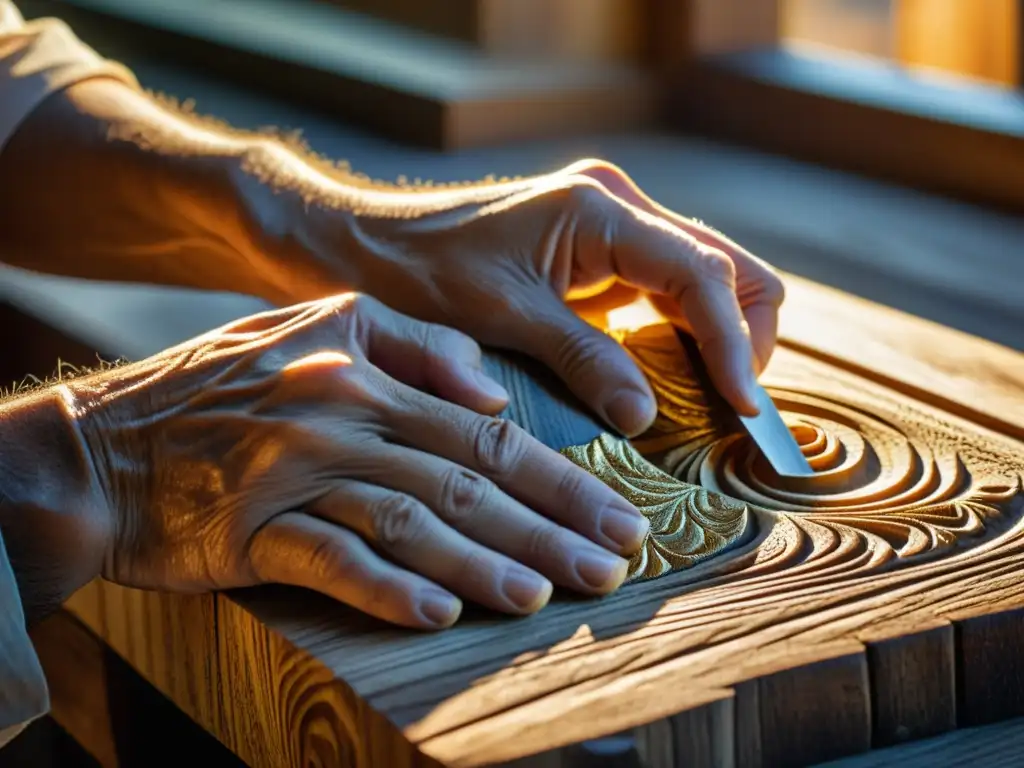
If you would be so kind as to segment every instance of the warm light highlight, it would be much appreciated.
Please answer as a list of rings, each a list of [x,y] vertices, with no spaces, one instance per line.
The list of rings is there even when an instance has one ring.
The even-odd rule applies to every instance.
[[[338,367],[351,365],[353,361],[351,357],[339,351],[321,351],[307,356],[287,365],[284,370],[288,371],[315,366],[336,366]]]
[[[606,328],[610,331],[633,331],[647,326],[660,324],[666,321],[645,296],[629,304],[607,312]]]

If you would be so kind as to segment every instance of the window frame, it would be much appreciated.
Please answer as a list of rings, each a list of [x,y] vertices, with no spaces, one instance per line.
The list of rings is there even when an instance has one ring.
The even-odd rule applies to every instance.
[[[946,83],[857,57],[825,57],[786,48],[781,37],[781,0],[652,0],[650,44],[654,62],[663,80],[667,119],[671,127],[871,176],[973,202],[1019,212],[1024,211],[1024,92],[965,80]],[[1018,25],[1024,28],[1024,0],[1019,0]],[[746,20],[745,24],[722,25],[723,18]],[[1018,65],[1024,83],[1024,51]],[[1023,28],[1017,39],[1024,46]]]

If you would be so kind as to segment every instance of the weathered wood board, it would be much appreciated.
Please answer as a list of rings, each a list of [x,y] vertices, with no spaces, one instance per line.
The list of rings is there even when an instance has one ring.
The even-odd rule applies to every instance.
[[[598,765],[598,751],[621,749],[622,766],[756,766],[804,765],[1024,714],[1024,530],[1020,489],[1024,459],[1020,410],[1024,395],[1022,355],[794,280],[783,326],[785,340],[764,378],[821,471],[803,486],[773,478],[708,408],[701,419],[660,425],[637,445],[683,475],[749,503],[750,529],[737,546],[691,568],[629,586],[601,601],[561,597],[536,617],[513,620],[484,614],[468,615],[457,628],[434,636],[389,629],[315,595],[279,588],[203,597],[163,596],[94,583],[73,598],[68,607],[183,709],[253,766],[469,766],[506,763],[547,768]],[[611,735],[623,737],[597,746],[587,741]]]

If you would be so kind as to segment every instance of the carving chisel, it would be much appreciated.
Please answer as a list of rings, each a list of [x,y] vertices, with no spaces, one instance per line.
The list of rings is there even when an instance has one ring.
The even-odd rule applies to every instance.
[[[776,473],[782,476],[811,476],[814,472],[771,398],[762,385],[756,383],[756,398],[759,414],[753,418],[737,414],[740,421]],[[696,343],[690,335],[678,330],[677,335],[692,366],[694,375],[706,391],[725,403],[712,383]]]

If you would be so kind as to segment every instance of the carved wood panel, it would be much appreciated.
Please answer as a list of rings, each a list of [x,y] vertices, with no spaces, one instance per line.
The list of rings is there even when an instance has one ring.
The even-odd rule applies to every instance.
[[[649,327],[623,339],[656,383],[662,418],[631,450],[518,364],[501,362],[516,403],[509,414],[637,500],[655,520],[653,539],[634,563],[635,582],[600,602],[561,596],[538,616],[517,621],[471,611],[455,630],[423,636],[391,629],[313,595],[278,588],[217,596],[208,622],[182,623],[160,638],[116,628],[145,627],[148,603],[109,585],[93,585],[71,603],[74,609],[137,667],[152,674],[167,693],[253,765],[466,766],[501,764],[561,767],[596,765],[595,753],[618,750],[623,764],[660,768],[682,765],[765,766],[806,765],[952,729],[1024,714],[1024,527],[1021,492],[1022,443],[858,375],[785,348],[778,350],[765,380],[817,471],[811,479],[775,477],[711,396],[691,380],[672,333]],[[166,622],[183,598],[152,596]]]

